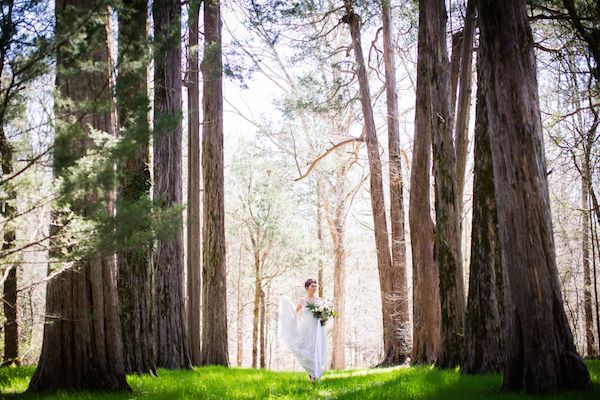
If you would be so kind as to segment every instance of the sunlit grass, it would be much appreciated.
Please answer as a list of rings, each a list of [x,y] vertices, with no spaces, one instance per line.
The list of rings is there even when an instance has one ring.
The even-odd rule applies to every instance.
[[[0,368],[0,390],[3,398],[16,399],[160,399],[168,400],[187,399],[351,399],[462,399],[481,399],[485,400],[539,398],[518,394],[504,394],[500,392],[501,376],[494,375],[465,376],[454,370],[442,370],[424,366],[420,367],[405,367],[362,369],[342,371],[327,371],[321,382],[312,387],[306,374],[295,372],[280,372],[235,368],[211,367],[197,368],[192,371],[176,371],[160,370],[158,379],[147,376],[129,376],[128,381],[132,389],[131,393],[58,393],[50,395],[23,395],[34,369],[30,367],[12,368]],[[600,361],[588,361],[594,385],[591,391],[563,393],[544,397],[550,399],[600,399]]]

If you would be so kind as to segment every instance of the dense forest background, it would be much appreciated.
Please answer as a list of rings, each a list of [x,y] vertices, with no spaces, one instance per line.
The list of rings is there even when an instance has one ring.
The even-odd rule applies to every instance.
[[[71,370],[102,371],[105,387],[123,386],[119,371],[156,374],[156,367],[182,368],[209,363],[284,370],[300,368],[277,338],[277,308],[279,296],[302,297],[306,278],[318,279],[320,296],[332,299],[341,315],[329,326],[332,369],[425,362],[474,372],[501,371],[512,354],[501,333],[519,311],[545,321],[544,307],[556,322],[561,350],[592,358],[600,355],[598,203],[598,167],[600,6],[594,1],[495,2],[412,0],[384,1],[167,1],[4,0],[0,17],[0,135],[2,208],[0,265],[3,293],[0,351],[6,364],[39,364],[31,387],[54,388],[57,374]],[[538,273],[521,273],[549,292],[526,292],[540,308],[522,308],[516,268],[531,271],[527,260],[540,264]],[[102,325],[55,322],[68,313],[67,321],[101,315]],[[494,172],[519,164],[523,173],[494,179]],[[54,364],[57,355],[79,346],[71,363]],[[508,157],[510,143],[538,158],[535,164],[524,155]],[[523,238],[506,227],[516,220],[526,225]],[[544,392],[551,384],[537,382],[526,389]],[[85,357],[102,359],[94,368],[86,366]],[[518,21],[501,31],[502,18]],[[578,385],[557,378],[559,388]],[[505,302],[505,290],[512,290],[512,304]],[[509,63],[513,47],[522,52]],[[495,138],[507,131],[507,143]],[[87,386],[73,378],[72,387]]]

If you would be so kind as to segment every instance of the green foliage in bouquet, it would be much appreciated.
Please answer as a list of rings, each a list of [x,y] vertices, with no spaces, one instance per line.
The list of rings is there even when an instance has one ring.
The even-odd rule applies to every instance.
[[[324,326],[329,319],[330,318],[335,318],[339,316],[338,312],[334,308],[332,303],[328,301],[321,301],[317,302],[307,302],[306,306],[313,314],[315,318],[319,319],[322,326]]]

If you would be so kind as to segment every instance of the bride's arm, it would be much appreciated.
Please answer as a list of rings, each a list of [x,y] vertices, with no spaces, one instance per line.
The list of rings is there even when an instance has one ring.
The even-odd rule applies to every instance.
[[[302,308],[304,304],[303,305],[303,301],[301,298],[296,305],[295,311],[297,312]]]

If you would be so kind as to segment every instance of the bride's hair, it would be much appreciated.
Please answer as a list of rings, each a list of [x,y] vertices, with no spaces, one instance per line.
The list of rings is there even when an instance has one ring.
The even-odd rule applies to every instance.
[[[314,283],[314,284],[318,283],[313,279],[311,278],[307,280],[306,280],[304,284],[305,289],[309,287],[310,285]]]

